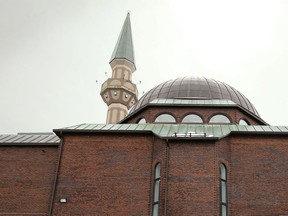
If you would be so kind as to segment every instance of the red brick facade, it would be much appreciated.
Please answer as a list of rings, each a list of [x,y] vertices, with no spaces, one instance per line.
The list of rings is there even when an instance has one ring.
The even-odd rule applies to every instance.
[[[161,114],[166,113],[173,115],[177,123],[181,123],[182,119],[187,115],[192,113],[199,115],[203,120],[203,124],[207,124],[212,116],[216,114],[222,114],[227,116],[233,124],[238,124],[241,119],[248,121],[250,125],[258,125],[263,123],[251,116],[239,109],[232,107],[225,107],[227,108],[219,107],[220,108],[214,107],[180,107],[166,106],[164,107],[151,107],[144,109],[136,115],[126,119],[123,123],[137,123],[141,118],[145,118],[148,123],[154,123],[156,117]]]
[[[288,215],[288,141],[287,137],[279,136],[254,136],[245,138],[238,136],[231,139],[230,149],[231,153],[230,178],[230,194],[231,212],[236,215]]]
[[[145,215],[150,215],[151,178],[152,178],[151,168],[153,160],[153,136],[145,134],[132,136],[127,134],[123,135],[115,134],[108,134],[97,136],[93,135],[89,136],[85,135],[65,136],[64,140],[60,166],[58,175],[57,190],[54,201],[53,215]],[[67,198],[67,203],[63,204],[58,201],[62,198]]]
[[[57,153],[57,147],[47,147],[43,146],[39,147],[25,146],[18,147],[14,146],[0,146],[0,168],[1,172],[0,181],[0,215],[46,215],[49,210],[49,206],[52,194],[53,183],[55,177]]]
[[[227,166],[228,174],[228,206],[230,215],[285,215],[288,211],[288,192],[287,181],[288,149],[287,136],[251,135],[231,135],[218,141],[196,140],[161,139],[151,133],[124,134],[120,133],[64,135],[62,150],[58,171],[55,195],[53,201],[53,215],[151,215],[153,194],[153,170],[157,162],[161,163],[160,215],[220,215],[219,163],[223,163]],[[57,147],[25,147],[1,147],[1,206],[0,210],[1,216],[10,213],[37,215],[48,214],[53,190],[57,164]],[[60,198],[66,198],[68,203],[60,203]]]
[[[260,126],[242,126],[243,130],[236,133],[231,132],[219,137],[173,137],[174,129],[168,129],[170,137],[160,137],[160,131],[169,128],[171,124],[159,127],[155,123],[156,131],[142,130],[135,130],[139,125],[122,124],[113,126],[127,128],[122,130],[100,130],[96,129],[86,130],[55,130],[63,140],[58,146],[0,146],[1,159],[0,215],[122,215],[152,215],[154,169],[157,162],[161,164],[159,215],[220,215],[220,172],[219,167],[222,162],[227,167],[228,209],[229,215],[288,215],[288,133],[267,132],[270,126],[263,126],[256,132],[248,132]],[[219,130],[226,130],[231,126],[221,127],[213,124],[214,135]],[[226,113],[237,116],[240,111],[229,109],[223,109]],[[183,110],[172,110],[178,119]],[[153,114],[156,110],[150,112],[151,119]],[[178,128],[187,125],[174,126]],[[206,126],[200,125],[201,130]],[[65,199],[65,203],[59,201]]]

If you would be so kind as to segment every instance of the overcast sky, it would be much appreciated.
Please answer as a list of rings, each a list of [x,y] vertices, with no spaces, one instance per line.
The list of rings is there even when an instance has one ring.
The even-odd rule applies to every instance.
[[[105,71],[109,77],[111,73],[109,61],[127,13],[131,12],[132,31],[137,70],[133,75],[133,82],[142,84],[138,86],[140,96],[156,85],[167,80],[183,76],[203,76],[222,81],[234,87],[245,95],[254,105],[264,120],[272,125],[288,125],[288,101],[287,97],[288,87],[288,1],[273,0],[269,1],[261,0],[218,1],[192,0],[64,0],[0,0],[0,134],[23,132],[48,132],[54,129],[84,123],[105,123],[107,107],[99,95],[101,85],[96,83],[96,79],[100,83],[106,80]]]

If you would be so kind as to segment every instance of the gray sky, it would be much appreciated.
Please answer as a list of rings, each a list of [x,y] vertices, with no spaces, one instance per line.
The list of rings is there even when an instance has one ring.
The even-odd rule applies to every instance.
[[[287,91],[288,53],[288,1],[270,0],[212,1],[198,0],[92,0],[0,0],[0,133],[41,132],[82,123],[105,123],[107,107],[99,95],[101,85],[95,83],[96,79],[101,83],[107,79],[105,72],[111,75],[111,70],[108,63],[115,45],[127,12],[131,11],[131,20],[137,71],[133,75],[134,83],[143,82],[138,87],[140,95],[163,81],[182,76],[203,76],[223,81],[243,93],[254,105],[264,120],[272,125],[288,125],[287,111],[288,107]]]

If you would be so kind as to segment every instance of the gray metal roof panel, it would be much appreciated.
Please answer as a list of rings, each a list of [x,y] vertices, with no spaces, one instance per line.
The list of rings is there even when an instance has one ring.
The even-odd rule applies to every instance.
[[[129,125],[128,130],[133,131],[137,128],[138,124],[130,124],[130,127]]]
[[[129,126],[128,124],[122,124],[119,129],[122,130],[127,130]]]
[[[13,136],[12,139],[7,140],[6,143],[11,143],[15,142],[16,144],[16,142],[20,143],[21,141],[21,139],[25,136],[23,135],[15,135],[17,136]],[[19,139],[20,141],[20,142],[18,141]]]
[[[88,130],[95,128],[96,125],[94,124],[87,124],[88,126],[84,129],[90,129]]]
[[[7,135],[3,134],[5,135],[0,135],[0,142],[7,139],[7,137],[8,139],[10,135]]]
[[[116,124],[112,126],[114,127],[110,128],[113,130],[117,130],[122,126],[120,124]]]
[[[229,125],[224,125],[220,128],[222,129],[222,134],[225,135],[229,134],[231,130],[230,131]]]
[[[167,125],[162,125],[162,127],[160,131],[159,130],[159,135],[165,137],[169,136],[170,128],[171,128],[170,125],[166,124]]]
[[[47,143],[51,142],[52,139],[53,141],[54,136],[48,135],[50,136],[48,136],[45,138],[39,141],[39,143]]]
[[[15,135],[9,135],[5,136],[1,139],[0,140],[1,144],[2,143],[9,141],[9,140],[14,138]]]
[[[288,132],[288,128],[285,126],[278,126],[278,129],[282,132]]]
[[[270,128],[274,131],[272,132],[281,132],[281,130],[276,126],[274,126]]]
[[[138,124],[137,130],[141,130],[144,131],[145,129],[145,124]]]
[[[145,126],[145,130],[150,130],[151,132],[154,126],[154,124],[144,124]]]
[[[162,128],[162,124],[155,124],[152,130],[153,132],[154,133],[158,135]]]
[[[26,133],[28,134],[24,134],[18,135],[20,134],[14,135],[1,135],[0,138],[0,144],[3,145],[28,145],[32,144],[35,145],[40,144],[38,145],[49,144],[59,144],[60,142],[60,141],[59,137],[53,134],[54,135],[42,135],[32,134]]]
[[[262,127],[263,126],[257,125],[253,125],[253,126],[255,130],[255,131],[260,132],[260,131],[264,131]]]
[[[19,142],[26,142],[24,141],[32,137],[30,136],[32,135],[25,135],[19,139],[17,139],[17,142],[21,143]]]

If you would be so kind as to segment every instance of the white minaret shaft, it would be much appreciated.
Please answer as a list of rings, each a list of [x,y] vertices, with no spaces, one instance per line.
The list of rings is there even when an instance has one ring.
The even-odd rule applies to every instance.
[[[108,79],[102,84],[101,91],[101,96],[104,101],[108,106],[107,116],[106,121],[107,124],[113,124],[118,122],[127,116],[129,110],[134,104],[137,101],[138,93],[136,85],[132,81],[132,74],[136,69],[134,61],[134,54],[132,36],[130,18],[130,14],[128,13],[123,26],[117,42],[110,60],[110,64],[112,71],[112,77]]]

